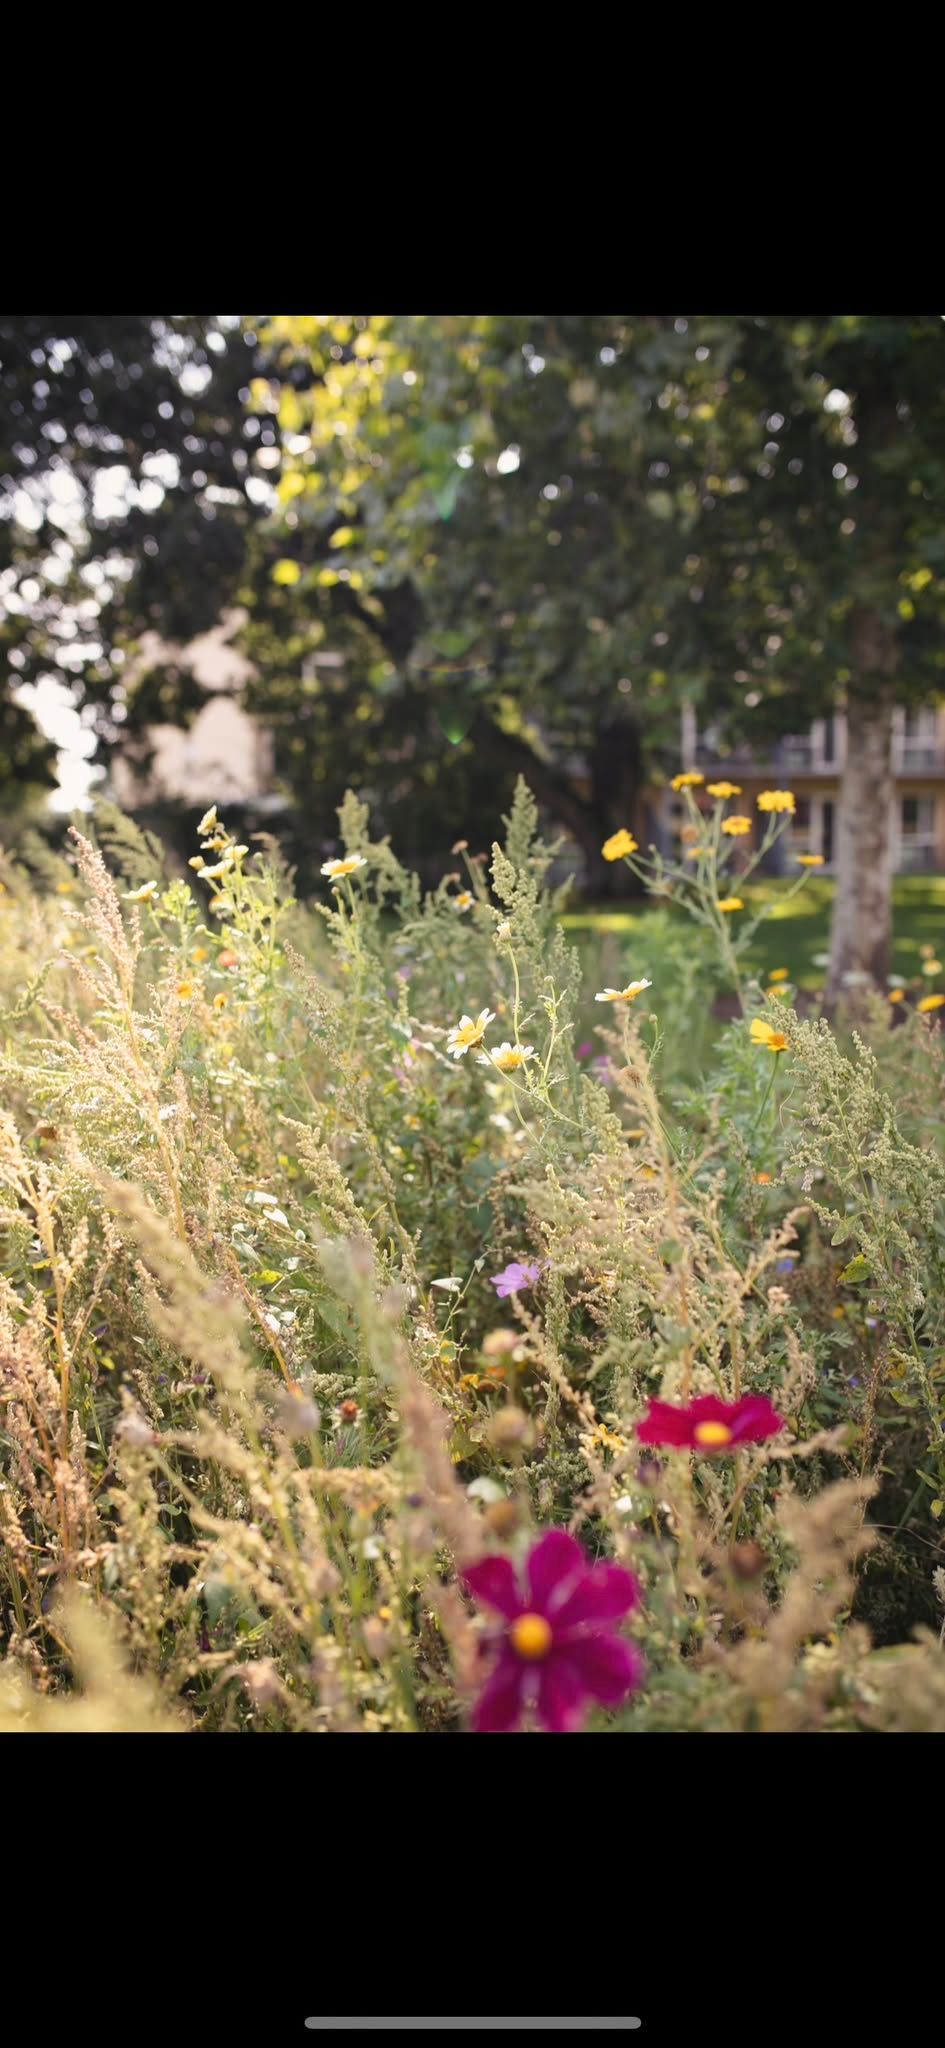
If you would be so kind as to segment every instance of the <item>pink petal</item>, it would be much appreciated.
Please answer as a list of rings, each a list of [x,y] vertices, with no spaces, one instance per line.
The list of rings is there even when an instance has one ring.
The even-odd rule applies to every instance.
[[[603,1633],[570,1639],[566,1653],[585,1692],[603,1704],[617,1705],[642,1683],[645,1667],[643,1657],[635,1645],[617,1636]]]
[[[673,1447],[685,1447],[691,1443],[691,1423],[689,1410],[676,1408],[671,1404],[655,1399],[650,1401],[648,1415],[637,1426],[636,1434],[640,1442]]]
[[[720,1421],[731,1427],[740,1404],[728,1404],[715,1394],[710,1394],[697,1397],[690,1403],[687,1411],[690,1423],[694,1425],[701,1421]]]
[[[472,1726],[476,1732],[511,1732],[521,1715],[523,1685],[527,1674],[526,1668],[510,1651],[505,1650],[478,1699],[472,1713]]]
[[[741,1402],[732,1422],[733,1440],[743,1442],[760,1440],[779,1433],[784,1427],[784,1421],[775,1411],[768,1397],[755,1396],[746,1398]]]
[[[602,1562],[591,1567],[555,1613],[555,1639],[560,1641],[563,1631],[585,1623],[620,1620],[639,1604],[639,1586],[632,1573],[614,1563]]]
[[[528,1558],[527,1573],[532,1603],[538,1612],[548,1612],[548,1603],[565,1598],[571,1592],[579,1577],[588,1570],[588,1560],[581,1546],[573,1536],[562,1530],[549,1530],[533,1547]]]
[[[538,1715],[545,1728],[554,1733],[567,1733],[576,1731],[584,1720],[586,1689],[569,1655],[557,1654],[553,1652],[539,1668]]]
[[[460,1575],[462,1583],[477,1601],[494,1609],[508,1619],[512,1619],[522,1611],[522,1600],[513,1566],[507,1556],[491,1555],[464,1569]]]

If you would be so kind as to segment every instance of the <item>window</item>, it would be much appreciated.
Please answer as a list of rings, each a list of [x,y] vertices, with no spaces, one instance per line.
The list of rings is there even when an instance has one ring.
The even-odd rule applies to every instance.
[[[934,839],[934,799],[930,796],[911,795],[903,797],[901,801],[901,828],[903,838],[919,838],[929,840]]]

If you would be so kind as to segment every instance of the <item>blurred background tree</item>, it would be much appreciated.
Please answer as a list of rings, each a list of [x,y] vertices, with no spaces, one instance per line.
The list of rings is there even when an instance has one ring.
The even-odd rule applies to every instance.
[[[927,701],[942,688],[945,545],[945,417],[939,316],[321,316],[0,319],[0,650],[10,682],[0,715],[0,774],[48,775],[45,754],[11,688],[60,675],[103,753],[159,722],[186,723],[204,700],[186,662],[131,660],[145,630],[182,645],[237,604],[246,611],[247,705],[274,735],[276,773],[294,803],[285,823],[295,854],[322,850],[345,787],[356,786],[407,859],[424,866],[460,835],[485,846],[522,770],[546,811],[577,843],[591,900],[628,881],[600,858],[601,841],[622,823],[640,829],[642,790],[678,767],[683,706],[727,740],[767,743],[843,703],[850,733],[839,830],[831,989],[852,964],[883,976],[889,924],[890,733],[893,702]]]
[[[52,748],[42,740],[26,709],[55,700],[57,682],[95,736],[103,760],[131,727],[159,718],[186,724],[201,698],[184,667],[141,673],[130,702],[122,674],[142,633],[149,629],[168,641],[186,641],[215,624],[243,577],[249,528],[270,500],[251,464],[252,439],[261,436],[258,421],[245,433],[255,337],[241,317],[48,315],[0,316],[0,775],[5,782],[50,781]],[[25,687],[26,705],[13,697]]]

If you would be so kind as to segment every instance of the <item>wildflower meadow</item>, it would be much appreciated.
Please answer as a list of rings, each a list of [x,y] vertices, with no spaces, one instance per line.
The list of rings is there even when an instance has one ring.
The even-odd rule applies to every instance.
[[[687,812],[677,861],[658,856],[621,827],[600,850],[615,878],[624,863],[654,902],[632,947],[611,946],[606,980],[568,940],[533,797],[523,781],[488,853],[443,847],[443,880],[425,889],[350,793],[315,897],[303,899],[274,836],[238,844],[217,804],[196,823],[187,869],[111,803],[98,802],[59,852],[34,843],[1,856],[0,951],[4,1106],[0,1118],[0,1522],[3,1622],[0,1729],[42,1731],[459,1733],[945,1731],[945,1217],[943,973],[929,933],[919,975],[881,995],[855,986],[830,1006],[779,966],[760,979],[747,966],[767,909],[745,886],[795,814],[791,789],[765,790],[752,808],[764,827],[747,867],[739,845],[753,826],[738,787],[686,771],[675,779]],[[819,856],[793,857],[797,890]]]

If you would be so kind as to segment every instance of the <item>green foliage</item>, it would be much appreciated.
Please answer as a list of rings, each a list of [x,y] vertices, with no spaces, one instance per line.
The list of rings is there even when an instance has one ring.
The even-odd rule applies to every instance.
[[[298,902],[276,847],[249,853],[211,807],[186,880],[167,881],[159,850],[106,808],[62,864],[14,865],[0,911],[5,1107],[0,1124],[0,1343],[4,1364],[0,1714],[4,1727],[435,1730],[465,1726],[480,1676],[481,1625],[457,1586],[457,1570],[488,1551],[521,1562],[541,1525],[574,1527],[591,1555],[630,1563],[640,1579],[647,1683],[608,1723],[626,1729],[942,1728],[945,1696],[936,1626],[931,1560],[941,1549],[945,1200],[941,1037],[932,1011],[897,1022],[878,1004],[845,1036],[753,985],[696,1072],[668,1042],[656,959],[646,1000],[611,1005],[607,1086],[581,1073],[572,1045],[580,969],[561,932],[532,797],[520,787],[491,858],[425,894],[352,793],[340,809],[344,854],[313,911]],[[678,1402],[767,1394],[784,1422],[782,1433],[720,1456],[662,1449],[643,1458],[634,1434],[651,1398]],[[524,1260],[533,1278],[500,1301],[492,1278]],[[777,1059],[749,1033],[755,1017],[789,1040]],[[116,889],[100,848],[123,870]]]

